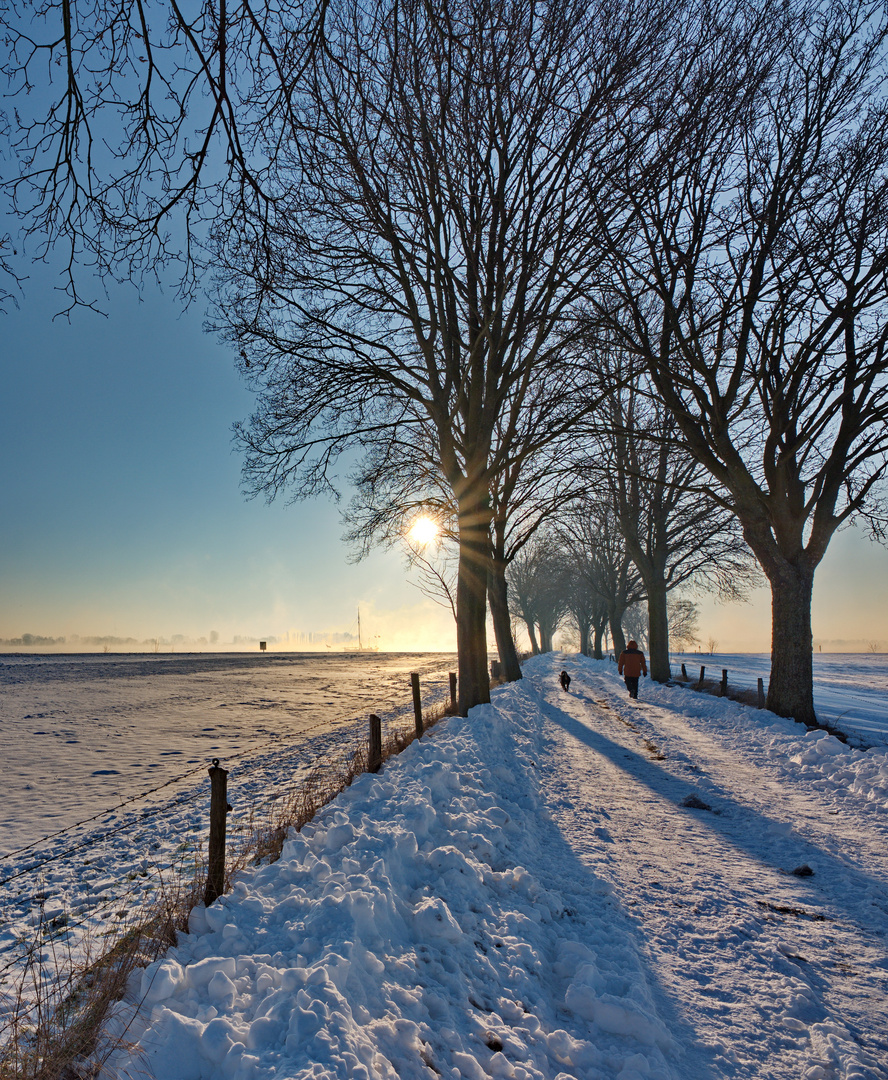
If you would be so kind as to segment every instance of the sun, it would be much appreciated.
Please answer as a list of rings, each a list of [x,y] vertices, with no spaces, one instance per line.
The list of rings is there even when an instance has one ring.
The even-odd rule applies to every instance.
[[[438,538],[440,534],[440,530],[438,524],[433,520],[426,516],[420,516],[413,524],[410,528],[407,535],[413,543],[420,546],[424,546],[432,542]]]

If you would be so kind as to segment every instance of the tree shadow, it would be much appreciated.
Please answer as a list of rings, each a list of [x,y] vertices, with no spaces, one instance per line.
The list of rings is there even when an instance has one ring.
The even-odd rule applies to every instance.
[[[883,937],[837,900],[835,887],[826,896],[817,881],[842,880],[843,894],[849,897],[870,896],[874,889],[884,893],[885,882],[841,860],[809,838],[793,837],[779,847],[783,849],[793,844],[804,851],[798,861],[816,860],[816,877],[795,877],[780,863],[778,848],[765,852],[762,838],[772,830],[785,836],[786,822],[739,801],[708,775],[705,788],[695,784],[694,778],[675,776],[654,757],[649,757],[586,726],[559,706],[541,699],[539,703],[544,718],[674,807],[678,813],[694,814],[694,821],[702,830],[711,830],[725,846],[742,852],[775,876],[775,893],[784,875],[787,887],[811,898],[798,906],[771,901],[766,894],[741,899],[760,906],[762,919],[785,918],[853,923],[860,935],[884,952]],[[667,1015],[662,1017],[671,1028],[681,1031],[699,1076],[721,1076],[709,1048],[702,1045],[657,972],[649,969],[650,980]],[[804,964],[804,978],[822,1001],[828,997],[831,983],[812,965]],[[843,1015],[843,1022],[854,1028],[869,1048],[887,1045],[861,1024],[856,1025]],[[682,805],[691,795],[712,806],[712,812]],[[817,909],[828,905],[839,910],[838,920],[833,913],[825,915]],[[598,703],[584,695],[580,698],[585,706],[600,707]],[[627,913],[627,922],[635,929],[638,922]],[[563,836],[565,847],[572,847],[570,840]],[[637,738],[644,739],[644,733],[636,728]],[[628,722],[614,713],[624,723]]]

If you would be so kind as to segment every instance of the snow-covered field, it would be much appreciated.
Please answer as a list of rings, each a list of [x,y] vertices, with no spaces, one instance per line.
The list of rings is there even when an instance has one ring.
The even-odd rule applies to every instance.
[[[442,695],[456,658],[446,654],[289,654],[119,655],[84,654],[74,656],[0,655],[0,737],[3,743],[4,807],[0,825],[0,855],[162,786],[163,799],[182,789],[192,790],[214,756],[224,758],[229,768],[270,750],[274,754],[303,745],[307,734],[327,733],[365,721],[368,711],[389,718],[410,703],[410,671],[420,671],[424,696]]]
[[[866,745],[888,745],[888,653],[825,654],[816,652],[813,659],[815,684],[814,691],[815,708],[819,720],[834,726]],[[767,689],[771,658],[766,654],[690,654],[677,654],[674,658],[673,673],[678,674],[680,662],[685,662],[688,675],[693,679],[698,677],[701,664],[706,667],[706,677],[720,679],[722,670],[729,670],[729,685],[755,690],[758,678],[762,678]]]
[[[549,654],[527,663],[523,682],[496,690],[492,704],[440,725],[375,776],[363,776],[287,845],[280,862],[243,872],[233,892],[195,915],[178,948],[135,978],[114,1023],[130,1045],[111,1062],[118,1075],[166,1080],[393,1080],[432,1079],[597,1080],[756,1078],[771,1080],[888,1080],[888,752],[883,746],[863,751],[770,714],[684,689],[642,683],[640,702],[629,702],[612,663]],[[231,784],[248,786],[254,763],[258,787],[303,766],[279,745],[252,750],[232,765]],[[83,902],[95,885],[91,870],[70,870],[70,858],[42,882],[43,904]],[[165,810],[145,823],[152,843],[167,842],[195,813],[176,786]],[[100,827],[126,837],[134,809],[121,808]],[[562,665],[574,676],[569,695],[556,684]],[[207,701],[220,697],[220,681],[208,676]],[[27,916],[21,894],[6,910]],[[229,765],[221,736],[213,752]],[[138,845],[130,849],[130,865],[140,866]],[[250,684],[258,700],[261,669]],[[294,738],[305,754],[311,740]]]
[[[0,1030],[3,1025],[4,995],[16,989],[28,964],[37,963],[44,972],[75,963],[109,931],[121,928],[160,895],[193,878],[196,854],[206,846],[209,812],[208,764],[218,756],[229,771],[229,834],[234,845],[252,820],[269,821],[274,804],[316,767],[346,754],[367,737],[367,712],[374,711],[389,723],[409,712],[411,671],[419,671],[425,705],[449,695],[448,672],[455,660],[448,654],[296,654],[188,656],[0,656],[0,713],[4,790],[0,830]]]

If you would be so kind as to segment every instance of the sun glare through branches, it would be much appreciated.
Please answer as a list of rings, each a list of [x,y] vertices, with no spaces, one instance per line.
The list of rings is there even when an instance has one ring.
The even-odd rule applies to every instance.
[[[407,535],[411,542],[418,546],[424,547],[438,539],[440,535],[440,530],[438,524],[430,518],[425,516],[420,516],[412,525],[408,531]]]

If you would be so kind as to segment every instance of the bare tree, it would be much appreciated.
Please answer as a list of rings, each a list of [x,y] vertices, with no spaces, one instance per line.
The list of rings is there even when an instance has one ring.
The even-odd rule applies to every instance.
[[[599,546],[590,540],[591,532],[576,524],[573,532],[565,530],[565,520],[573,521],[577,518],[576,505],[563,509],[560,520],[553,523],[562,565],[560,581],[565,591],[564,605],[577,630],[580,652],[598,659],[603,659],[602,640],[609,622],[608,584],[612,579],[610,574],[604,570]],[[584,543],[576,534],[576,527],[588,542]]]
[[[669,639],[671,646],[681,653],[699,644],[698,629],[698,618],[699,612],[697,604],[688,597],[670,595],[668,601]],[[649,612],[647,605],[638,604],[629,609],[624,620],[625,632],[637,640],[645,650],[650,651]]]
[[[613,647],[619,654],[625,647],[625,636],[622,625],[625,612],[634,605],[646,599],[643,582],[628,551],[610,502],[604,498],[590,496],[575,501],[559,523],[557,534],[558,545],[564,556],[581,575],[589,590],[603,605]],[[596,645],[600,644],[600,630],[596,626]]]
[[[829,0],[818,5],[790,4],[775,8],[769,24],[751,28],[740,50],[737,36],[724,35],[668,107],[662,131],[671,133],[648,146],[659,166],[656,186],[627,170],[624,190],[633,203],[632,232],[611,233],[614,287],[599,313],[607,321],[619,303],[622,341],[649,364],[654,381],[691,451],[714,477],[709,493],[738,516],[745,538],[772,586],[772,648],[768,708],[801,721],[814,721],[811,610],[814,574],[837,527],[861,514],[880,532],[885,520],[876,490],[888,467],[888,116],[886,82],[888,15],[884,6],[856,0]]]
[[[602,659],[602,636],[607,623],[607,608],[600,596],[589,584],[589,567],[576,564],[574,557],[566,557],[563,574],[566,586],[565,607],[577,632],[577,640],[580,653]]]
[[[340,451],[385,425],[406,443],[417,415],[433,429],[439,468],[456,505],[459,552],[457,607],[461,712],[489,698],[485,627],[492,483],[517,452],[523,403],[537,380],[559,362],[566,311],[587,292],[599,264],[599,221],[619,119],[630,115],[639,88],[660,77],[653,44],[664,28],[660,16],[642,3],[629,19],[612,20],[609,7],[559,0],[540,8],[513,0],[477,4],[466,0],[412,0],[366,8],[352,0],[327,7],[325,44],[293,78],[291,109],[270,119],[275,194],[272,208],[258,218],[226,219],[215,239],[222,283],[217,323],[243,353],[243,370],[260,394],[257,413],[240,432],[250,489],[272,496],[287,486],[298,494],[329,489],[329,470]]]
[[[508,595],[512,617],[519,622],[523,622],[527,632],[533,655],[539,655],[540,649],[537,633],[538,614],[537,609],[537,592],[538,576],[536,572],[536,561],[531,550],[524,550],[521,555],[512,560],[507,572],[509,586]]]
[[[732,512],[707,492],[708,472],[684,446],[678,426],[632,355],[605,345],[595,355],[596,381],[605,388],[603,405],[594,417],[592,453],[577,460],[581,474],[588,476],[601,494],[608,493],[619,530],[643,582],[647,598],[650,672],[653,679],[662,683],[670,679],[668,593],[692,581],[699,587],[712,589],[724,598],[738,599],[755,579],[755,564]]]
[[[698,620],[699,610],[697,604],[687,597],[670,597],[669,608],[669,619],[670,639],[677,651],[687,652],[699,643],[698,632]]]
[[[561,438],[562,430],[573,431],[573,422],[556,427],[549,422],[535,423],[541,416],[541,410],[528,410],[524,428],[528,437],[523,441],[524,453],[515,456],[491,485],[492,524],[491,529],[491,558],[488,594],[498,648],[506,679],[511,681],[521,676],[513,636],[510,631],[512,609],[509,599],[509,566],[562,511],[574,494],[575,479],[563,466],[567,450],[566,441]],[[569,403],[575,417],[578,386],[568,379],[568,387],[557,387],[556,398]],[[544,395],[555,389],[551,380],[541,385]],[[594,409],[594,402],[588,400],[587,408]]]
[[[25,234],[31,256],[44,257],[54,248],[62,250],[68,307],[98,305],[84,290],[84,276],[105,275],[132,281],[177,267],[182,294],[190,298],[200,287],[208,261],[203,241],[219,218],[262,221],[276,196],[272,163],[282,120],[295,106],[294,79],[325,41],[328,0],[284,0],[272,5],[245,0],[211,0],[189,5],[173,0],[0,0],[0,27],[6,52],[0,68],[13,107],[2,128],[10,152],[2,158],[2,189]],[[0,240],[1,267],[11,274],[23,246]]]
[[[455,604],[455,585],[451,581],[449,549],[457,540],[457,510],[452,495],[436,464],[435,435],[429,424],[418,423],[410,429],[410,443],[399,443],[388,429],[363,436],[364,455],[350,478],[356,492],[345,516],[349,528],[344,538],[356,547],[358,559],[369,553],[372,545],[403,546],[406,540],[410,565],[419,570],[420,587],[432,596]],[[520,680],[521,671],[512,628],[506,571],[512,560],[534,536],[539,528],[562,508],[576,479],[562,465],[565,454],[558,435],[564,423],[553,424],[554,409],[536,410],[529,403],[521,420],[521,437],[515,454],[509,458],[500,474],[491,478],[490,491],[492,515],[487,596],[504,680]],[[409,527],[419,515],[429,516],[439,525],[447,555],[437,549],[431,558],[409,541]],[[554,392],[556,382],[564,384],[564,371],[558,379],[545,379],[542,386],[557,402],[563,396]]]
[[[647,604],[637,604],[630,607],[626,612],[622,621],[624,634],[638,643],[643,651],[650,653],[650,627],[649,610]]]
[[[563,580],[564,563],[560,551],[551,536],[538,535],[524,546],[511,561],[507,572],[510,588],[509,592],[513,612],[525,623],[534,655],[552,650],[554,635],[567,611],[565,584]]]
[[[433,550],[429,551],[429,545],[416,544],[407,539],[406,544],[409,554],[408,561],[410,566],[419,572],[418,586],[423,593],[450,611],[456,622],[456,596],[457,568],[455,551],[449,550],[445,543],[436,544]]]

